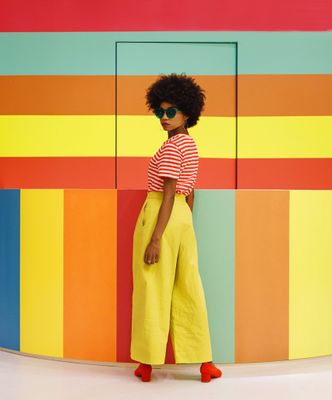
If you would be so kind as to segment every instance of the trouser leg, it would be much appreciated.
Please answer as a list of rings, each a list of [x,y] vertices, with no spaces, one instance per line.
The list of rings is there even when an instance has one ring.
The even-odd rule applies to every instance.
[[[196,363],[212,361],[212,353],[207,311],[204,290],[199,272],[197,244],[196,237],[192,221],[192,214],[188,207],[187,220],[183,227],[179,249],[174,285],[172,296],[171,311],[170,331],[175,357],[176,363]]]
[[[173,207],[172,214],[160,242],[160,257],[158,263],[150,264],[144,264],[144,254],[153,232],[162,200],[154,199],[147,199],[142,208],[136,223],[133,239],[133,282],[132,305],[132,326],[130,355],[133,360],[148,364],[164,364],[170,323],[170,312],[177,256],[179,245],[179,237],[176,225],[177,206]]]

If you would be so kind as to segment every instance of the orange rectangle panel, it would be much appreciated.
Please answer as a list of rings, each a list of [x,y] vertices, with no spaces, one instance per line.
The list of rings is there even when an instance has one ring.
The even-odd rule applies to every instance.
[[[116,295],[117,280],[116,257],[117,237],[116,233],[117,207],[117,196],[115,190],[68,190],[64,194],[64,358],[85,359],[100,361],[116,361]]]
[[[236,191],[236,251],[235,298],[235,362],[259,362],[288,359],[288,312],[289,240],[289,191]]]

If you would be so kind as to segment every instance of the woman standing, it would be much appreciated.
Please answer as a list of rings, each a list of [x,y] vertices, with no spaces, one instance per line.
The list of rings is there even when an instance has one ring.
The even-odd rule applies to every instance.
[[[194,79],[185,75],[173,73],[169,75],[161,75],[158,80],[148,88],[146,96],[148,109],[153,111],[158,118],[164,130],[168,132],[168,137],[150,160],[148,171],[148,193],[137,220],[133,238],[133,282],[132,305],[132,324],[130,357],[140,363],[134,374],[149,382],[151,377],[152,364],[164,364],[168,334],[170,332],[176,363],[200,363],[201,381],[208,382],[213,378],[220,377],[223,373],[213,364],[205,296],[199,272],[197,245],[192,216],[193,203],[194,199],[193,190],[198,174],[199,157],[195,141],[189,134],[187,128],[195,126],[204,107],[205,96],[204,91],[195,83]]]

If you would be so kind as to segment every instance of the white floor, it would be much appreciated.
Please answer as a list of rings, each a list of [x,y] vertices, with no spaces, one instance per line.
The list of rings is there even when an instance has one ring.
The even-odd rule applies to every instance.
[[[142,382],[139,377],[134,376],[134,370],[138,364],[115,363],[105,363],[101,365],[94,363],[83,364],[74,362],[44,359],[0,350],[0,400],[7,400],[68,400],[139,399],[158,399],[185,400],[197,399],[204,400],[209,399],[231,400],[236,399],[247,400],[251,399],[256,400],[283,400],[287,399],[298,400],[312,399],[317,400],[325,399],[332,400],[332,356],[307,359],[264,363],[234,364],[216,364],[223,372],[223,376],[208,383],[200,382],[199,364],[183,365],[164,365],[153,368],[151,382]]]

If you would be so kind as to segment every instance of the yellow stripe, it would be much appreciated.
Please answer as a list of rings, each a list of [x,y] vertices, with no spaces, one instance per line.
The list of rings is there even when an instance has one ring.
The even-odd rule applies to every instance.
[[[21,220],[20,233],[21,237],[20,248],[21,265],[20,278],[21,285],[20,294],[20,351],[42,355],[58,357],[63,357],[63,190],[54,189],[42,190],[27,190],[21,190]]]
[[[115,156],[115,120],[114,116],[37,116],[33,115],[21,116],[0,116],[0,157],[6,157],[13,156],[17,157],[22,156],[34,157],[43,156]]]
[[[115,156],[115,117],[111,115],[91,116],[10,116],[6,115],[0,117],[0,157],[40,156]],[[332,117],[328,116],[283,117],[239,117],[238,122],[238,153],[240,158],[289,158],[332,157]],[[167,133],[160,125],[159,121],[153,116],[131,116],[123,115],[117,117],[117,148],[119,156],[134,157],[152,156],[161,143],[168,138]],[[201,117],[197,125],[189,129],[190,134],[195,138],[197,144],[200,157],[213,158],[235,158],[236,139],[235,130],[237,120],[233,117]]]
[[[114,116],[0,116],[0,157],[67,156],[115,156],[115,120]],[[117,133],[118,155],[129,157],[150,157],[168,137],[167,132],[162,129],[158,120],[153,116],[117,116]],[[229,117],[201,117],[198,124],[189,131],[196,140],[200,157],[218,157],[235,158],[235,118]]]
[[[332,116],[320,116],[316,117],[308,116],[295,116],[287,117],[283,116],[271,117],[260,117],[240,117],[238,123],[238,141],[239,145],[238,152],[240,158],[315,158],[332,157]]]
[[[148,157],[152,156],[161,145],[163,141],[167,140],[168,136],[167,132],[161,127],[160,123],[155,116],[126,116],[117,116],[117,131],[118,155],[130,157],[137,156],[144,156]],[[236,119],[233,117],[200,117],[197,125],[189,129],[189,133],[196,141],[200,157],[221,158],[235,158]]]
[[[327,355],[332,353],[332,267],[331,239],[332,235],[332,191],[314,191],[290,191],[290,247],[289,302],[289,358],[293,359]]]

